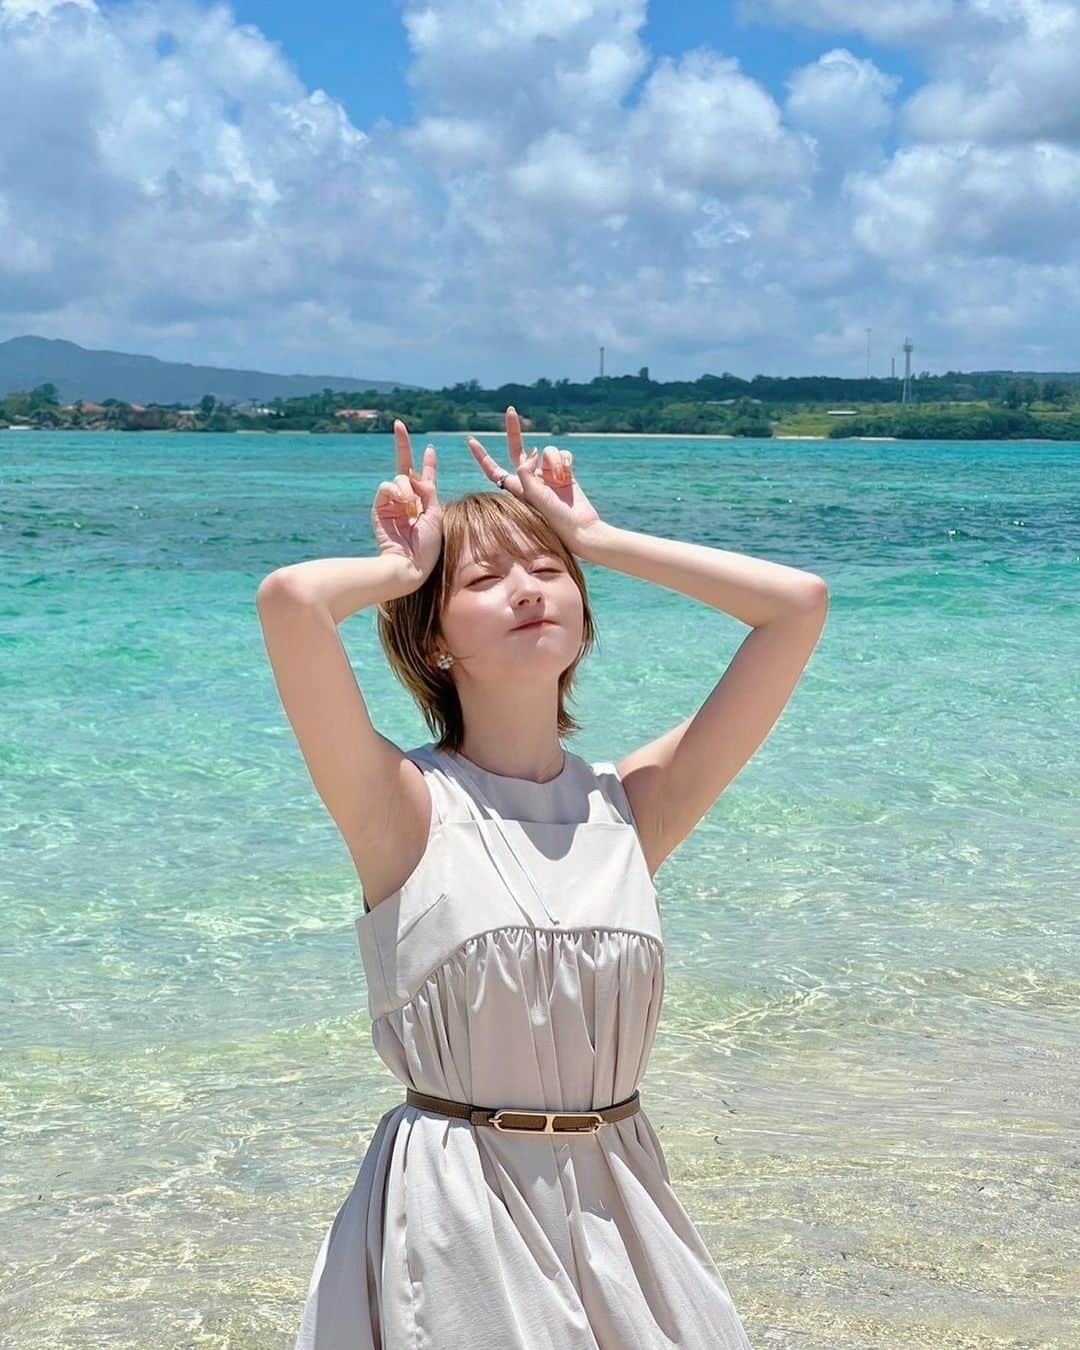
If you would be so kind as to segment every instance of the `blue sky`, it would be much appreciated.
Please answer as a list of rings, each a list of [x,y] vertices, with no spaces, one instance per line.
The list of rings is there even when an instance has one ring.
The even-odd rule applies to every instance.
[[[413,102],[406,76],[409,51],[399,5],[385,0],[366,0],[362,5],[336,2],[299,6],[292,0],[247,0],[232,5],[239,22],[257,25],[268,38],[280,44],[308,86],[321,86],[345,104],[355,124],[366,129],[381,116],[402,124],[412,119]],[[655,54],[677,56],[702,43],[739,57],[743,69],[764,84],[776,98],[783,98],[786,78],[793,68],[813,61],[836,44],[832,35],[783,24],[739,19],[735,6],[691,0],[650,5],[642,38]],[[850,30],[843,33],[845,45],[856,54],[878,60],[913,89],[921,80],[916,65],[901,52],[883,49]],[[328,30],[334,33],[334,42],[327,42]]]
[[[442,384],[593,376],[602,344],[609,374],[647,367],[656,379],[693,378],[705,372],[865,374],[867,327],[873,332],[871,373],[886,375],[910,333],[917,369],[1073,369],[1080,288],[1080,94],[1080,0],[738,0],[734,5],[608,0],[378,0],[365,4],[177,0],[0,0],[0,315],[0,339],[27,332],[179,360]]]

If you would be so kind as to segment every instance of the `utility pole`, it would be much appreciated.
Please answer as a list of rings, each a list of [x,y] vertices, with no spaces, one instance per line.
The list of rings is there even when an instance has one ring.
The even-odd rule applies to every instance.
[[[602,379],[604,376],[604,356],[605,350],[602,345],[600,348],[600,369],[599,374]]]

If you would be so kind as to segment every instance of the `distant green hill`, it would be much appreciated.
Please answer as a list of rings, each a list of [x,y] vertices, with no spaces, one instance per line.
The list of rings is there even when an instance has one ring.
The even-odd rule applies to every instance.
[[[205,394],[212,394],[220,403],[267,402],[275,398],[298,398],[325,390],[389,392],[395,388],[418,390],[423,386],[349,376],[290,375],[161,361],[152,357],[105,350],[87,349],[69,341],[27,335],[0,342],[0,396],[16,390],[29,390],[52,382],[62,404],[82,400],[100,403],[111,397],[130,403],[195,405]]]
[[[0,427],[102,431],[289,432],[387,434],[400,417],[414,434],[502,429],[505,409],[510,403],[522,414],[524,430],[542,434],[590,433],[819,438],[874,436],[920,439],[1080,439],[1080,377],[1074,372],[955,371],[913,374],[905,401],[903,381],[895,377],[780,376],[756,375],[748,380],[726,371],[689,380],[655,381],[644,366],[635,374],[597,376],[585,382],[545,378],[484,389],[475,378],[436,390],[415,385],[329,376],[288,376],[163,362],[152,358],[84,349],[73,343],[26,337],[0,344]]]

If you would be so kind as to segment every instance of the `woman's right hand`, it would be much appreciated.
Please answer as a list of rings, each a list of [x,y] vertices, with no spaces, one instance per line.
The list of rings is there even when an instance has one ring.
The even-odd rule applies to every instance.
[[[399,557],[418,574],[418,586],[426,579],[437,563],[442,547],[442,507],[438,500],[436,481],[436,450],[430,443],[425,449],[422,473],[416,474],[412,466],[412,453],[407,429],[401,419],[395,419],[394,430],[397,473],[393,481],[386,480],[379,484],[372,510],[371,519],[380,554]]]

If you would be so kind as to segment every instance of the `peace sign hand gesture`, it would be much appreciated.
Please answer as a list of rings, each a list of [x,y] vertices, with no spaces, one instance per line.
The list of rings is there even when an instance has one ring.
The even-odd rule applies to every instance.
[[[393,480],[386,480],[379,484],[371,514],[371,522],[380,554],[397,557],[423,581],[435,567],[442,549],[442,506],[438,499],[436,449],[430,443],[425,450],[420,475],[413,468],[411,447],[408,432],[403,421],[398,419],[393,423],[397,472]]]
[[[579,546],[587,529],[600,521],[599,514],[588,500],[573,474],[571,451],[561,451],[553,445],[534,449],[525,456],[519,418],[514,407],[508,406],[505,417],[507,444],[514,469],[508,475],[475,437],[468,437],[468,446],[486,476],[496,484],[501,479],[505,488],[538,510],[548,521],[569,549],[574,552]]]

